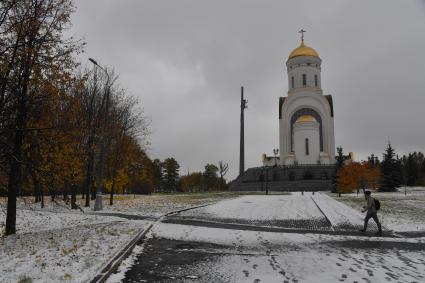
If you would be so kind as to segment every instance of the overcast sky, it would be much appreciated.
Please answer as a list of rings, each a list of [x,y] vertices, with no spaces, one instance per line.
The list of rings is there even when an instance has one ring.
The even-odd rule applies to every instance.
[[[425,152],[425,1],[382,0],[378,1],[299,1],[239,1],[113,0],[76,0],[77,11],[73,17],[73,34],[86,40],[87,48],[82,60],[93,57],[101,64],[112,67],[120,74],[120,83],[131,93],[140,99],[147,115],[151,118],[151,147],[148,152],[151,158],[175,157],[181,166],[181,172],[202,170],[205,164],[224,160],[230,164],[229,180],[238,174],[239,145],[240,85],[245,86],[245,95],[249,102],[245,115],[245,151],[246,168],[261,165],[261,153],[272,155],[273,148],[278,148],[278,99],[287,93],[287,75],[285,65],[289,53],[300,44],[299,29],[306,29],[305,43],[315,49],[322,59],[322,87],[325,94],[332,94],[334,102],[336,146],[343,146],[345,152],[354,151],[357,159],[364,159],[372,152],[380,156],[389,140],[400,155],[416,149]]]

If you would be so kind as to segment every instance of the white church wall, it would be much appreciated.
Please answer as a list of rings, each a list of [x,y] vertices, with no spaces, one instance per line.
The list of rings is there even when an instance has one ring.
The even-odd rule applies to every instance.
[[[298,164],[317,164],[320,158],[320,145],[319,122],[303,122],[299,123],[297,122],[294,126],[294,146],[295,158]],[[308,153],[306,147],[306,139],[308,142]]]
[[[309,56],[301,56],[290,59],[287,63],[288,83],[289,93],[298,88],[313,87],[317,89],[321,89],[321,73],[320,69],[321,63],[321,59]],[[306,86],[303,85],[303,74],[306,74]],[[294,88],[292,88],[292,77],[294,77]],[[316,87],[315,80],[315,74],[317,77],[317,85]]]
[[[331,116],[331,108],[327,99],[323,94],[321,82],[321,65],[322,61],[316,52],[303,44],[292,52],[298,52],[299,56],[292,57],[286,61],[288,80],[288,94],[280,110],[281,118],[279,122],[279,128],[280,164],[285,165],[293,164],[295,160],[302,164],[317,164],[318,161],[324,164],[335,163],[335,151],[334,120]],[[321,131],[323,147],[321,150],[320,141],[320,123],[317,129],[300,129],[298,125],[294,125],[294,132],[291,133],[291,119],[296,112],[305,108],[309,108],[315,111],[320,117],[322,125]],[[315,156],[305,156],[305,138],[312,138],[313,143],[311,154]],[[306,84],[303,84],[303,74],[306,74]],[[294,78],[294,84],[292,84],[292,78]],[[295,132],[295,126],[299,129]]]
[[[282,106],[282,118],[280,122],[281,150],[281,160],[283,161],[286,155],[291,152],[291,116],[297,111],[304,108],[310,108],[316,111],[320,115],[322,120],[323,142],[323,151],[328,153],[334,156],[334,151],[333,119],[330,115],[330,107],[328,102],[325,97],[316,93],[306,92],[300,92],[287,98]]]
[[[309,66],[304,66],[302,67],[298,67],[292,70],[291,71],[288,75],[288,83],[290,91],[292,90],[292,75],[294,78],[294,88],[312,87],[316,88],[315,83],[315,77],[313,76],[317,75],[318,77],[318,84],[317,88],[321,89],[320,88],[320,71],[316,68]],[[303,85],[302,75],[306,73],[306,86]]]

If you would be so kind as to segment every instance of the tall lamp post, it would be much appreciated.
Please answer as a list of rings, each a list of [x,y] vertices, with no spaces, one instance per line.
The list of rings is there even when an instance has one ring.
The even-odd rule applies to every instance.
[[[241,106],[240,121],[240,157],[239,172],[239,176],[241,176],[244,172],[244,164],[245,166],[244,159],[244,111],[247,107],[247,104],[248,100],[244,99],[244,88],[245,87],[241,86],[241,103],[240,108]]]
[[[106,129],[105,124],[101,125],[100,147],[100,151],[98,165],[98,174],[99,180],[96,191],[96,197],[94,209],[96,211],[103,210],[102,195],[102,190],[105,182],[104,177],[104,169],[105,157],[107,149]],[[102,103],[102,107],[100,113],[102,123],[107,120],[108,113],[109,111],[110,95],[109,87],[110,77],[106,69],[99,65],[93,58],[89,58],[89,61],[104,72],[107,77],[106,87],[104,97]]]
[[[279,151],[280,150],[276,148],[274,149],[273,150],[275,162],[275,167],[277,167],[277,156]]]
[[[267,166],[266,168],[266,194],[267,196],[269,192],[268,185],[268,179],[269,171]]]

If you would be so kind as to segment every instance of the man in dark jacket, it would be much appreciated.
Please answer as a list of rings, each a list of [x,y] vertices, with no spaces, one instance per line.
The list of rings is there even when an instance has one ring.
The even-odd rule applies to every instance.
[[[381,225],[377,216],[377,210],[375,206],[375,201],[373,197],[371,196],[371,192],[366,190],[365,195],[365,196],[367,204],[363,209],[363,214],[366,210],[367,211],[366,218],[365,216],[364,223],[364,228],[359,231],[364,232],[365,232],[367,228],[368,222],[370,218],[373,218],[376,223],[378,227],[378,230],[377,235],[382,235],[382,230]]]

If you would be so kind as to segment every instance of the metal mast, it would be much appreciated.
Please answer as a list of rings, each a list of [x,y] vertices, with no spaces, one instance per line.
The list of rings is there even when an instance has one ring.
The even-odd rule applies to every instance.
[[[241,106],[240,129],[240,158],[239,171],[239,175],[242,175],[245,170],[244,169],[244,109],[248,108],[247,107],[247,103],[248,101],[244,99],[244,88],[245,87],[241,86]]]

